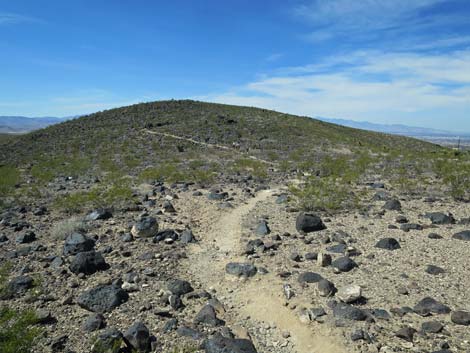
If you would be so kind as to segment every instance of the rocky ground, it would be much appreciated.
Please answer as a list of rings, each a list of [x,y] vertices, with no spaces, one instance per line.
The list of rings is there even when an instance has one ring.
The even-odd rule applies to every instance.
[[[35,352],[95,352],[130,351],[236,353],[265,352],[296,353],[361,352],[470,352],[470,280],[467,275],[470,269],[470,205],[445,199],[412,199],[380,184],[367,187],[367,210],[315,215],[301,213],[288,203],[285,183],[258,186],[248,180],[244,183],[226,184],[209,190],[186,184],[164,185],[143,185],[140,189],[141,202],[124,210],[99,210],[72,219],[50,212],[39,204],[13,208],[0,216],[0,253],[2,264],[10,263],[9,281],[2,293],[2,303],[16,309],[35,308],[44,330]]]

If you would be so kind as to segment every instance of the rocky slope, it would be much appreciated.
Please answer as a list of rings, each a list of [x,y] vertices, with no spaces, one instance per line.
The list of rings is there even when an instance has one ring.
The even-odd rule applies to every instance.
[[[424,143],[390,137],[374,143],[378,135],[326,125],[315,125],[309,130],[304,119],[280,115],[265,121],[269,112],[247,108],[215,106],[191,102],[166,102],[125,108],[62,124],[15,139],[10,151],[24,150],[16,155],[3,154],[2,189],[5,202],[0,215],[0,308],[10,308],[19,313],[34,310],[34,346],[24,352],[206,352],[210,353],[297,352],[467,352],[469,345],[470,312],[467,275],[469,269],[470,203],[451,197],[434,171],[423,163],[419,172],[428,177],[429,184],[411,192],[400,171],[393,169],[402,147],[425,151],[427,158],[441,149]],[[118,164],[106,171],[98,160],[83,168],[69,158],[56,162],[35,157],[35,152],[45,153],[48,148],[55,159],[70,147],[91,160],[118,146],[143,154],[155,138],[160,146],[131,166],[121,166],[122,149],[113,154]],[[180,171],[189,160],[203,160],[192,171],[205,169],[214,161],[224,167],[214,170],[215,178],[198,180]],[[295,129],[274,133],[272,142],[259,137],[285,120],[297,125]],[[136,171],[154,168],[159,159],[168,160],[158,172],[145,179]],[[8,332],[16,318],[4,319],[0,314],[0,332]],[[178,175],[175,180],[169,160],[179,153]],[[233,128],[245,114],[254,120],[241,129]],[[418,178],[412,159],[408,158],[404,171]],[[330,136],[313,142],[307,138],[317,128],[316,135]],[[89,140],[91,135],[101,136],[105,130],[114,138]],[[300,163],[292,159],[292,151],[302,149]],[[281,160],[292,162],[292,170],[280,168]],[[20,350],[5,346],[0,340],[0,348],[8,353]],[[113,136],[125,126],[124,121],[130,122],[123,136]],[[379,157],[370,161],[362,155],[366,151]],[[328,180],[317,190],[312,180]],[[220,122],[208,129],[202,121]],[[360,174],[349,175],[367,161]],[[323,206],[309,211],[301,209],[310,205]],[[341,158],[321,162],[324,155]],[[327,189],[329,202],[320,203]],[[238,160],[239,169],[227,163]],[[347,198],[357,199],[357,206],[352,205]],[[158,114],[146,119],[153,108]],[[392,173],[402,176],[397,184]],[[98,155],[91,154],[90,148],[97,148]],[[133,115],[142,110],[141,120]],[[297,140],[288,134],[297,131]],[[183,124],[176,118],[179,110]]]

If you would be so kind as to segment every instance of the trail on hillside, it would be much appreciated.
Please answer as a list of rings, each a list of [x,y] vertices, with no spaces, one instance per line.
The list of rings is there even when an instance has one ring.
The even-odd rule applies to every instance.
[[[277,163],[269,161],[259,158],[255,156],[249,155],[235,148],[230,147],[218,144],[207,143],[184,137],[168,133],[151,130],[147,129],[143,129],[143,131],[150,134],[163,136],[192,143],[194,144],[211,148],[215,148],[230,151],[248,158],[254,160],[273,166],[277,166]]]
[[[230,315],[242,320],[248,317],[262,324],[275,324],[280,331],[288,331],[291,335],[290,340],[294,346],[294,353],[347,353],[346,349],[339,344],[339,340],[323,327],[311,326],[301,323],[296,313],[285,306],[281,294],[282,282],[272,274],[258,275],[245,281],[231,278],[225,274],[225,265],[229,262],[246,262],[245,258],[241,256],[241,238],[243,230],[243,218],[251,212],[259,202],[268,202],[273,190],[265,190],[260,192],[253,198],[235,208],[227,210],[216,220],[208,220],[207,224],[200,224],[201,228],[199,242],[190,249],[188,255],[188,272],[206,287],[215,289],[218,297],[224,297],[224,303],[230,307]],[[283,337],[279,337],[278,341],[283,341]]]

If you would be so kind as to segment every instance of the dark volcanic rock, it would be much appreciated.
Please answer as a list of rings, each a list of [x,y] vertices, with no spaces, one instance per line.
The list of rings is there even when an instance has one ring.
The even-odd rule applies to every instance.
[[[228,198],[228,193],[226,192],[219,193],[215,192],[211,192],[210,194],[209,192],[208,199],[211,200],[220,201],[225,199]]]
[[[34,232],[32,231],[27,231],[17,236],[15,240],[16,240],[16,243],[21,244],[31,243],[32,242],[36,240],[36,236]]]
[[[175,230],[171,229],[166,229],[158,232],[157,233],[153,239],[154,244],[155,243],[166,240],[167,239],[172,239],[170,240],[176,241],[177,240],[179,236],[177,232]]]
[[[423,316],[426,316],[432,313],[439,314],[447,314],[451,311],[449,307],[443,304],[432,298],[428,297],[426,297],[416,304],[413,310],[416,313]]]
[[[438,333],[442,331],[444,327],[440,322],[436,321],[426,321],[428,322],[424,322],[421,327],[422,329],[422,331],[429,333]]]
[[[396,239],[392,238],[384,238],[380,240],[379,240],[375,246],[377,248],[379,248],[389,250],[396,250],[401,248],[400,244],[399,243]]]
[[[317,287],[318,291],[321,296],[326,297],[333,296],[337,291],[337,290],[334,284],[331,282],[325,279],[320,279],[322,280],[318,281]]]
[[[396,337],[400,338],[409,342],[413,342],[414,335],[416,332],[416,330],[410,327],[405,327],[396,332],[395,335]]]
[[[177,279],[169,282],[167,286],[168,290],[173,294],[180,296],[191,292],[194,290],[189,282],[183,280]]]
[[[405,223],[407,224],[402,224],[399,228],[405,232],[409,232],[411,230],[423,230],[423,228],[420,224],[410,223]]]
[[[78,253],[72,260],[69,268],[71,272],[76,274],[83,273],[89,275],[99,271],[105,270],[109,268],[103,257],[100,252],[93,251],[82,252]]]
[[[134,224],[131,230],[131,234],[135,237],[141,237],[145,238],[152,237],[156,235],[158,231],[158,224],[157,220],[153,217],[142,217],[139,221]]]
[[[451,321],[454,323],[459,325],[470,326],[470,312],[460,311],[453,311],[451,315]]]
[[[0,293],[0,299],[9,299],[20,296],[26,293],[30,289],[34,287],[34,281],[32,277],[28,276],[18,276],[9,281],[4,291]]]
[[[147,327],[141,322],[137,320],[132,326],[128,328],[124,334],[124,336],[127,341],[132,347],[134,349],[139,352],[150,352],[151,348],[151,340],[150,333]]]
[[[304,213],[300,213],[302,214],[299,214],[296,220],[296,227],[297,231],[307,233],[324,230],[326,227],[322,221],[320,217],[314,214]]]
[[[400,201],[396,199],[389,199],[391,200],[386,201],[385,205],[384,203],[383,209],[387,210],[400,211],[401,211],[402,207]]]
[[[207,304],[201,309],[194,319],[195,324],[200,323],[201,323],[206,325],[216,327],[214,326],[219,326],[224,325],[224,321],[219,319],[216,314],[215,310],[211,305]]]
[[[333,314],[335,318],[356,321],[363,321],[367,319],[367,314],[362,310],[358,308],[348,304],[344,303],[335,303],[333,307]]]
[[[228,338],[221,335],[218,333],[211,338],[205,341],[203,345],[206,353],[258,353],[254,346],[252,342],[246,339],[238,339]]]
[[[430,233],[429,235],[428,233],[428,238],[431,239],[438,240],[436,239],[440,239],[444,238],[440,235],[436,233]]]
[[[73,233],[68,236],[65,240],[63,251],[64,255],[74,255],[78,253],[92,250],[94,247],[95,241],[80,233]]]
[[[86,291],[81,294],[77,299],[77,304],[83,308],[93,312],[101,313],[108,312],[112,311],[112,310],[128,300],[129,296],[123,289],[116,285],[100,285],[87,291]]]
[[[457,233],[452,236],[453,238],[459,240],[470,241],[470,230],[465,230],[467,231],[464,231]]]
[[[441,212],[433,212],[431,213],[427,213],[426,212],[425,217],[431,220],[432,224],[441,225],[448,224],[452,224],[456,223],[454,218],[451,214],[447,215]]]
[[[332,266],[341,272],[348,272],[350,271],[357,266],[356,262],[351,259],[348,257],[340,257],[332,262]]]
[[[437,275],[445,273],[445,270],[443,268],[433,265],[427,265],[425,272],[432,275]]]
[[[93,211],[86,215],[85,220],[88,221],[102,220],[106,220],[112,217],[112,213],[108,210],[106,209],[100,208]]]
[[[326,248],[327,251],[338,254],[344,254],[347,248],[348,247],[344,244],[337,244]]]
[[[313,272],[305,272],[301,274],[300,274],[298,278],[298,282],[303,283],[316,283],[322,280],[323,278],[321,275]]]
[[[257,268],[253,265],[248,263],[233,263],[233,262],[227,264],[225,269],[226,273],[237,276],[242,277],[250,277],[254,276],[257,272]]]
[[[106,324],[104,316],[101,314],[93,313],[86,319],[81,328],[85,331],[90,332],[98,330],[104,328]]]

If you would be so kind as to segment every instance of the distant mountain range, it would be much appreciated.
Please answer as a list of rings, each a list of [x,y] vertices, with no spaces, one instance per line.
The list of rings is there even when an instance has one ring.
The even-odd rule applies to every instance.
[[[71,119],[69,118],[45,117],[39,117],[35,118],[31,117],[15,116],[0,116],[0,133],[9,133],[13,134],[24,133],[42,128]]]
[[[423,137],[470,137],[470,132],[466,132],[458,133],[449,131],[427,128],[410,126],[399,124],[380,124],[363,121],[357,121],[342,119],[336,119],[317,117],[316,118],[323,121],[345,126],[360,129],[385,133],[416,137],[418,138]]]

